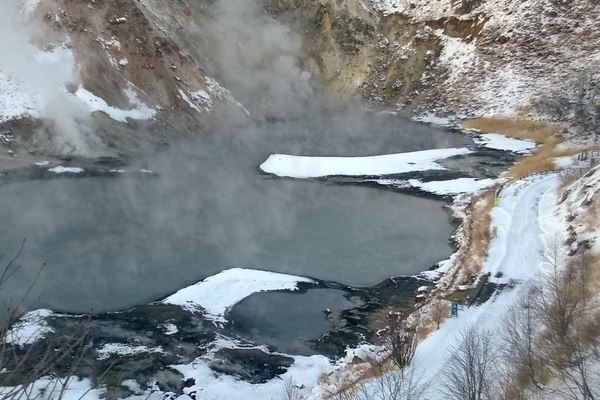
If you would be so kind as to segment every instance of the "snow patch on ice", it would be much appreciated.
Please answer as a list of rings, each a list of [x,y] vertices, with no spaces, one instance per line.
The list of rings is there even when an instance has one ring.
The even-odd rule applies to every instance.
[[[283,177],[304,178],[312,178],[338,175],[349,176],[384,175],[417,171],[434,170],[444,170],[445,168],[436,162],[449,157],[472,153],[468,148],[446,148],[395,154],[361,157],[319,157],[272,154],[260,167],[261,171]]]
[[[472,193],[477,192],[485,188],[492,186],[496,181],[492,179],[460,178],[447,180],[423,182],[417,179],[411,179],[407,180],[397,179],[383,178],[381,179],[368,180],[384,186],[392,187],[402,189],[414,188],[426,192],[442,196],[463,194],[464,193]]]
[[[162,347],[150,347],[141,345],[135,346],[126,344],[118,343],[107,343],[101,348],[96,351],[98,360],[104,360],[109,358],[114,355],[123,356],[128,357],[144,353],[163,353]]]
[[[232,268],[207,278],[196,284],[180,290],[162,301],[167,304],[178,305],[191,311],[203,309],[209,314],[207,317],[220,322],[226,321],[224,316],[230,307],[247,297],[255,293],[279,290],[297,290],[299,282],[311,283],[315,281],[308,278],[266,271],[237,268]]]
[[[168,336],[173,335],[179,332],[179,331],[178,327],[174,324],[170,323],[166,323],[166,324],[161,325],[161,329],[163,329],[164,334]]]
[[[44,309],[29,312],[22,316],[7,332],[5,341],[10,344],[14,344],[20,346],[31,344],[44,338],[49,333],[54,331],[47,324],[46,318],[52,315],[52,311]]]
[[[440,117],[430,113],[426,113],[418,116],[413,117],[412,119],[419,122],[435,125],[442,126],[451,126],[455,123],[453,120],[447,117]]]
[[[475,143],[488,148],[509,151],[517,153],[528,153],[538,145],[534,142],[529,140],[525,140],[510,138],[500,134],[493,134],[483,134],[474,139]]]
[[[58,166],[48,169],[49,172],[52,172],[58,174],[70,173],[75,174],[79,174],[84,172],[84,169],[77,167],[71,167]]]
[[[454,195],[464,193],[471,193],[476,192],[491,186],[495,183],[495,180],[491,179],[459,178],[450,180],[423,182],[416,179],[411,179],[408,181],[411,186],[427,192],[439,195]]]

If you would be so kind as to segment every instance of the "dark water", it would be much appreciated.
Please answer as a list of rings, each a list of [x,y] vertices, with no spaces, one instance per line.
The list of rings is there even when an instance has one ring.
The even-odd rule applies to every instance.
[[[4,298],[16,298],[31,282],[41,263],[47,264],[29,298],[28,305],[77,312],[114,310],[154,300],[229,267],[248,267],[310,276],[359,286],[375,284],[389,276],[415,273],[426,269],[452,252],[449,240],[453,228],[440,202],[368,188],[332,185],[321,182],[276,179],[259,173],[257,167],[271,153],[367,155],[400,152],[434,147],[461,146],[467,143],[466,138],[395,119],[395,126],[380,118],[361,126],[342,126],[328,130],[315,121],[315,126],[277,123],[264,127],[191,140],[137,162],[136,167],[150,168],[161,175],[156,178],[65,178],[19,182],[0,186],[0,249],[9,255],[15,251],[23,237],[28,241],[19,262],[24,266],[3,291]],[[378,128],[376,121],[386,122]]]
[[[305,342],[318,339],[329,330],[330,324],[324,311],[328,309],[333,313],[342,311],[358,305],[344,297],[344,292],[339,290],[325,289],[315,289],[304,293],[290,292],[271,292],[255,294],[245,299],[232,308],[229,317],[237,334],[256,343],[266,344],[274,347],[279,351],[288,354],[297,354],[310,355],[316,352]]]

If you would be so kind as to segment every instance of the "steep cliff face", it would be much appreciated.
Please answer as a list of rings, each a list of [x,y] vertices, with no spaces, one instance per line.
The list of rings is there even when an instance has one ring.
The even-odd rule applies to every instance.
[[[344,103],[356,97],[370,104],[417,114],[487,115],[528,113],[533,99],[565,84],[579,71],[600,65],[599,34],[600,5],[594,0],[436,0],[268,0],[252,1],[114,0],[25,0],[20,2],[23,22],[15,25],[26,38],[18,47],[8,38],[3,45],[16,48],[36,47],[18,62],[0,62],[0,123],[5,136],[31,150],[35,148],[60,154],[110,155],[130,153],[142,145],[158,146],[176,135],[208,131],[212,127],[287,116],[309,108],[322,93],[326,103]],[[35,58],[33,72],[23,75],[18,64]],[[32,79],[43,75],[52,66],[61,79]],[[47,95],[48,80],[57,84],[52,95]]]
[[[598,47],[600,30],[595,22],[600,18],[600,6],[597,1],[583,0],[566,1],[558,0],[445,0],[433,1],[423,0],[319,1],[307,2],[272,0],[269,7],[279,16],[292,16],[284,19],[304,33],[306,61],[335,94],[359,94],[369,101],[380,105],[395,106],[410,112],[423,112],[480,115],[511,114],[517,112],[527,112],[532,101],[553,87],[564,85],[581,70],[600,63],[600,53]]]
[[[214,125],[243,122],[249,118],[248,111],[216,80],[210,77],[194,57],[193,47],[180,42],[142,2],[131,0],[104,1],[100,0],[44,0],[30,3],[28,9],[14,15],[14,26],[7,28],[23,43],[6,43],[14,53],[21,56],[11,64],[0,66],[0,83],[4,92],[0,101],[0,113],[3,132],[10,137],[16,149],[64,155],[98,156],[131,154],[143,147],[156,147],[179,135],[205,131]],[[174,19],[181,14],[180,25],[170,27],[175,32],[188,25],[190,16],[186,9],[169,3],[164,12]],[[56,82],[49,67],[64,72],[64,77]],[[32,62],[32,71],[24,73],[20,70],[26,62]]]

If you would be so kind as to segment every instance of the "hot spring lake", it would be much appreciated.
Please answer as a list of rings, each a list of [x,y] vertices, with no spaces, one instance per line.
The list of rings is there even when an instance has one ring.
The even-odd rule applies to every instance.
[[[442,147],[462,147],[473,143],[464,136],[389,116],[367,119],[362,127],[329,127],[275,123],[250,129],[195,138],[135,161],[133,166],[154,171],[158,176],[127,175],[96,177],[89,176],[26,180],[2,184],[0,188],[0,218],[4,227],[0,232],[0,248],[8,257],[17,251],[24,237],[27,242],[18,261],[22,266],[4,295],[15,299],[30,285],[41,265],[45,266],[26,303],[29,308],[44,307],[60,311],[81,312],[118,310],[158,299],[225,269],[240,267],[276,271],[334,281],[351,286],[372,286],[389,277],[418,273],[448,257],[453,250],[450,240],[454,227],[444,206],[445,202],[372,188],[315,181],[280,179],[261,173],[257,167],[272,153],[357,156],[396,153]]]

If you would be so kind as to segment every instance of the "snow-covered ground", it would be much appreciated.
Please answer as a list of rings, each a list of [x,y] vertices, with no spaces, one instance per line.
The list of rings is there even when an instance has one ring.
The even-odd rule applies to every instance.
[[[464,148],[446,148],[394,154],[362,157],[319,157],[272,154],[260,167],[261,171],[283,177],[302,178],[313,178],[329,176],[359,176],[382,175],[430,170],[441,170],[446,169],[436,162],[457,155],[470,154],[471,150]]]
[[[71,167],[58,166],[48,169],[48,171],[51,172],[58,174],[70,173],[73,174],[79,174],[85,172],[83,168],[77,167]],[[44,164],[39,163],[38,166],[43,166]]]
[[[133,89],[129,88],[124,92],[132,108],[127,110],[108,105],[105,100],[97,96],[80,86],[75,93],[76,97],[86,104],[90,111],[91,112],[99,111],[103,112],[113,119],[120,122],[127,122],[127,119],[147,120],[152,118],[156,114],[156,110],[149,107],[138,98],[137,94]]]
[[[460,178],[456,179],[441,181],[435,181],[425,182],[415,179],[411,179],[408,181],[411,186],[427,192],[439,195],[452,195],[477,192],[491,186],[496,182],[492,179]]]
[[[502,272],[504,277],[495,281],[504,282],[511,280],[518,284],[512,289],[507,288],[495,295],[483,305],[460,309],[458,317],[448,319],[435,331],[419,344],[413,362],[416,376],[428,385],[426,398],[430,400],[444,399],[442,373],[453,348],[460,342],[461,335],[466,328],[475,325],[482,329],[495,332],[500,330],[507,311],[529,287],[532,282],[550,266],[545,263],[543,251],[547,251],[554,241],[563,224],[556,205],[557,198],[556,191],[560,183],[558,176],[552,176],[535,177],[519,182],[504,189],[500,194],[498,204],[493,210],[492,227],[497,234],[491,244],[489,255],[485,263],[484,270],[491,273]],[[312,390],[309,400],[321,400],[324,388],[319,386]],[[450,267],[449,262],[445,262],[442,270]],[[375,381],[366,385],[376,385]]]
[[[101,348],[96,351],[99,360],[109,359],[108,358],[113,355],[132,356],[137,354],[148,353],[162,353],[163,349],[159,346],[160,347],[151,347],[140,345],[128,345],[120,343],[107,343]]]
[[[196,284],[180,290],[163,300],[164,303],[178,305],[191,311],[203,310],[207,313],[206,317],[220,321],[224,321],[224,316],[228,309],[245,298],[255,293],[280,290],[297,290],[299,282],[312,283],[311,279],[307,278],[265,271],[237,268],[232,268],[210,277]]]
[[[447,319],[440,328],[419,344],[413,363],[415,367],[429,384],[428,399],[444,399],[440,377],[447,360],[451,355],[452,348],[460,342],[460,337],[466,328],[475,325],[481,329],[496,332],[500,330],[507,311],[521,296],[535,279],[541,276],[549,266],[545,260],[544,254],[556,239],[562,224],[556,205],[556,191],[560,182],[557,175],[550,176],[535,177],[517,183],[504,189],[499,196],[499,204],[492,212],[492,228],[496,234],[490,245],[489,255],[484,265],[484,272],[489,272],[493,275],[502,271],[502,278],[491,278],[498,283],[512,281],[518,284],[512,289],[507,288],[493,296],[490,300],[479,306],[461,309],[458,314],[458,318]]]
[[[444,196],[453,196],[465,193],[474,193],[491,186],[495,184],[496,180],[490,179],[462,178],[443,180],[429,181],[425,182],[418,179],[410,179],[406,180],[396,179],[383,178],[379,179],[369,180],[383,186],[407,189],[412,188],[437,195]]]
[[[44,338],[46,334],[52,332],[52,330],[47,324],[45,319],[53,314],[51,310],[41,309],[26,313],[11,328],[6,335],[6,343],[13,344],[21,346],[33,343]]]
[[[513,152],[518,153],[527,153],[534,149],[537,145],[535,142],[529,140],[525,140],[510,138],[500,134],[482,134],[473,140],[480,145],[488,148]]]

